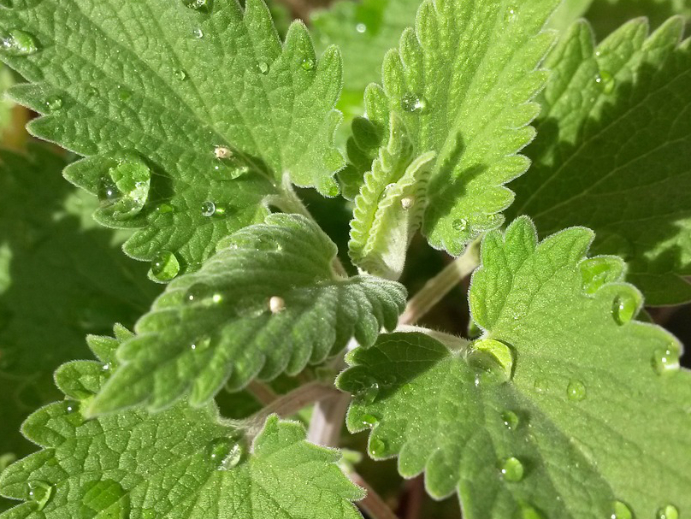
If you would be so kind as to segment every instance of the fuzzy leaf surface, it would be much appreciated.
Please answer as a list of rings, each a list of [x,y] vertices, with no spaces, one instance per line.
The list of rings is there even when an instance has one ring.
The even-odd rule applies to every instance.
[[[458,255],[468,243],[484,231],[498,227],[504,221],[500,213],[513,201],[513,194],[503,184],[527,171],[529,160],[517,153],[533,139],[534,131],[530,124],[537,114],[540,106],[532,101],[545,82],[546,72],[537,70],[552,41],[554,35],[542,29],[558,2],[554,0],[539,0],[532,2],[468,2],[459,0],[425,1],[418,12],[415,27],[404,32],[397,49],[388,53],[383,64],[383,86],[371,85],[365,93],[367,119],[355,119],[353,140],[349,145],[349,158],[360,175],[368,170],[379,146],[386,146],[390,114],[394,113],[403,119],[411,134],[416,155],[435,151],[437,159],[432,171],[428,192],[429,203],[424,216],[423,231],[432,246]],[[357,177],[349,168],[349,177]]]
[[[205,404],[226,382],[231,389],[241,389],[254,378],[270,380],[284,372],[294,376],[309,363],[319,363],[344,348],[351,337],[366,346],[373,344],[381,328],[394,329],[405,304],[406,292],[401,284],[368,276],[344,278],[334,274],[331,265],[337,251],[335,246],[317,226],[303,216],[276,214],[268,217],[266,223],[241,230],[221,243],[218,253],[207,262],[200,271],[176,279],[135,327],[137,336],[123,344],[118,355],[123,364],[94,402],[90,412],[105,412],[146,401],[151,408],[162,408],[189,391],[191,405]]]
[[[515,221],[503,235],[497,230],[487,235],[482,246],[482,266],[474,274],[469,297],[473,318],[483,331],[480,341],[470,344],[455,338],[445,343],[423,333],[383,334],[373,348],[355,350],[350,356],[351,367],[337,380],[341,389],[357,394],[346,423],[352,432],[374,425],[369,441],[369,452],[376,458],[398,457],[399,473],[409,478],[424,471],[427,491],[436,498],[459,492],[464,518],[549,517],[591,519],[614,516],[616,500],[625,504],[636,517],[654,517],[659,509],[671,504],[681,511],[691,508],[691,465],[688,403],[691,397],[691,374],[678,366],[681,345],[662,328],[633,319],[642,302],[638,290],[622,281],[624,266],[619,258],[603,256],[585,259],[594,234],[586,228],[572,228],[551,236],[538,244],[535,229],[526,217]],[[612,312],[622,300],[627,302],[619,314]]]
[[[128,331],[118,329],[119,340],[93,336],[90,342],[104,362],[78,361],[67,364],[57,371],[56,380],[68,399],[45,407],[34,413],[23,425],[24,434],[44,449],[10,466],[0,476],[0,489],[5,496],[26,501],[1,515],[2,519],[72,519],[76,517],[150,519],[154,518],[197,519],[212,517],[241,517],[249,519],[273,519],[281,517],[355,519],[361,517],[350,501],[363,497],[361,491],[350,482],[337,465],[340,453],[305,442],[305,430],[300,424],[280,420],[274,415],[270,416],[250,446],[238,424],[222,421],[213,402],[195,410],[183,402],[153,416],[140,409],[87,421],[83,420],[82,409],[107,378],[108,369],[115,366],[114,352],[119,341],[126,338]]]
[[[53,372],[62,362],[88,355],[83,339],[86,333],[107,333],[115,320],[131,324],[148,308],[160,289],[146,279],[144,266],[124,256],[119,249],[127,234],[96,226],[90,215],[96,206],[89,196],[65,182],[60,174],[67,161],[46,146],[30,145],[25,155],[4,150],[0,152],[0,410],[0,456],[7,454],[20,457],[30,452],[31,446],[19,433],[20,425],[31,412],[59,397],[53,382]]]
[[[12,0],[13,9],[0,9],[0,31],[9,43],[0,58],[30,81],[11,90],[12,98],[45,115],[29,124],[31,133],[89,157],[66,170],[66,178],[92,193],[104,195],[118,165],[132,163],[147,170],[146,192],[121,191],[101,197],[106,204],[95,216],[106,226],[136,228],[124,251],[140,260],[155,260],[162,251],[175,253],[181,270],[194,270],[213,253],[218,240],[239,228],[262,220],[266,213],[262,201],[275,191],[286,173],[297,186],[313,186],[331,197],[339,192],[332,175],[343,166],[343,159],[331,142],[340,115],[333,109],[340,90],[341,60],[337,49],[328,49],[318,62],[307,29],[299,22],[292,25],[283,44],[279,39],[262,0],[249,0],[244,11],[235,0],[202,1],[207,8],[194,10],[181,1],[151,0],[123,3],[116,0]],[[35,52],[17,51],[12,42],[34,43]],[[217,210],[211,218],[203,208],[206,202],[213,202]],[[135,204],[133,210],[120,210],[119,202]]]
[[[629,279],[644,292],[648,304],[675,304],[691,300],[691,285],[682,278],[691,274],[691,159],[691,40],[680,42],[683,26],[681,18],[672,18],[649,38],[645,20],[636,20],[624,26],[596,47],[589,26],[585,23],[576,24],[550,55],[546,65],[554,71],[543,97],[544,109],[538,124],[538,137],[527,152],[535,164],[530,172],[512,185],[518,196],[512,212],[531,216],[545,236],[569,225],[584,225],[596,231],[595,252],[621,255],[629,263]]]

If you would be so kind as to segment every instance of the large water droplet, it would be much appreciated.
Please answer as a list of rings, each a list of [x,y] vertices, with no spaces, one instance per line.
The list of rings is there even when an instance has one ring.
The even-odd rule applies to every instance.
[[[512,376],[513,364],[513,354],[510,348],[505,344],[499,341],[492,339],[482,339],[473,343],[468,358],[468,364],[481,371],[496,376],[503,381],[509,380]]]
[[[616,297],[613,302],[612,313],[614,319],[619,325],[623,325],[631,321],[635,316],[638,310],[638,300],[631,292],[624,292]]]
[[[81,412],[80,407],[80,402],[71,400],[66,402],[65,413],[65,418],[68,423],[75,427],[81,426],[84,422],[84,418]]]
[[[656,519],[679,519],[679,512],[677,508],[673,505],[670,504],[663,507],[658,510],[656,515]]]
[[[53,494],[54,486],[48,483],[40,480],[32,480],[28,482],[28,494],[30,500],[36,503],[38,512],[39,511],[43,510],[50,500]]]
[[[580,401],[585,399],[587,394],[586,387],[582,382],[577,380],[572,380],[574,381],[570,381],[567,387],[567,395],[569,400],[576,401]]]
[[[223,300],[223,296],[210,286],[204,283],[196,283],[189,287],[184,296],[184,301],[187,304],[202,305],[207,305],[220,304]]]
[[[191,9],[199,11],[208,12],[211,6],[211,0],[182,0],[183,5]]]
[[[161,251],[156,256],[152,262],[150,272],[150,276],[154,281],[161,282],[166,282],[175,278],[178,274],[180,270],[179,262],[175,254],[169,251]]]
[[[517,414],[511,411],[506,411],[501,414],[501,418],[504,425],[507,429],[512,430],[516,430],[519,425],[520,420]]]
[[[83,509],[80,516],[87,517],[97,515],[104,518],[113,519],[129,519],[130,507],[129,496],[118,482],[110,479],[105,479],[98,481],[92,481],[85,484],[82,488],[82,496],[81,501]]]
[[[52,113],[57,112],[61,110],[63,106],[63,101],[61,97],[57,95],[54,95],[47,98],[45,103],[46,109],[47,107],[48,112]]]
[[[610,519],[633,519],[633,515],[630,509],[626,504],[622,502],[617,500],[612,502],[611,506],[611,510]]]
[[[372,456],[376,458],[381,458],[387,456],[387,446],[385,441],[377,437],[370,437],[369,446],[369,450]]]
[[[230,470],[238,465],[244,455],[244,449],[241,444],[234,439],[225,437],[227,438],[219,438],[213,441],[210,445],[209,458],[212,464],[219,470]]]
[[[524,467],[520,460],[514,457],[508,457],[503,463],[501,467],[500,472],[504,480],[511,482],[518,482],[522,480],[524,476]]]
[[[16,56],[27,56],[36,53],[39,49],[36,39],[30,34],[24,31],[17,29],[13,29],[4,34],[4,32],[0,38],[0,47],[5,53]]]
[[[616,81],[612,74],[609,71],[603,70],[596,76],[596,81],[602,89],[605,94],[611,94],[614,90],[616,86]]]
[[[214,202],[210,201],[206,201],[201,205],[201,210],[202,216],[206,217],[210,217],[214,215],[216,212],[216,205]]]
[[[427,106],[426,102],[423,97],[417,94],[413,93],[407,93],[402,97],[401,102],[401,107],[404,111],[412,113],[418,113],[423,111]]]
[[[98,194],[102,212],[118,220],[128,219],[141,212],[148,198],[151,178],[151,171],[145,163],[133,157],[113,159],[113,165],[108,170],[107,174],[101,178]]]
[[[583,290],[588,294],[593,294],[607,283],[614,282],[620,277],[623,272],[623,267],[621,263],[615,259],[610,257],[596,257],[584,261],[578,266],[581,274]]]
[[[655,350],[652,360],[652,364],[656,372],[661,375],[677,372],[680,366],[679,354],[675,347],[674,349],[659,349]]]
[[[368,428],[372,428],[379,422],[378,418],[370,414],[366,414],[361,416],[361,421],[364,426]]]

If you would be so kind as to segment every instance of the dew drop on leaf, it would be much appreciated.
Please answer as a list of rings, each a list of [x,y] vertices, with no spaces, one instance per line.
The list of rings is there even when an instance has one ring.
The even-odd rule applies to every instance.
[[[203,352],[209,348],[211,344],[211,338],[207,336],[202,336],[194,341],[190,346],[191,350],[197,353]]]
[[[178,81],[182,81],[186,80],[188,76],[186,72],[182,69],[178,69],[174,71],[174,75],[175,77]]]
[[[638,302],[634,296],[629,292],[625,292],[616,297],[613,303],[612,312],[614,319],[619,325],[623,325],[631,321],[635,315],[638,309]]]
[[[616,277],[613,272],[612,267],[612,261],[610,258],[603,257],[599,258],[591,258],[580,263],[579,268],[581,276],[583,291],[591,295],[595,293],[608,282],[614,280]]]
[[[7,54],[17,56],[27,56],[36,53],[39,49],[38,44],[34,36],[24,31],[17,29],[13,29],[4,34],[4,32],[0,38],[0,48]]]
[[[680,367],[679,355],[676,350],[670,349],[656,349],[653,355],[652,364],[656,372],[661,375],[677,372]]]
[[[270,68],[267,62],[263,61],[260,61],[258,64],[258,68],[261,74],[266,74],[268,73]]]
[[[193,30],[193,36],[197,39],[202,39],[204,36],[204,34],[202,30],[198,28],[197,28]]]
[[[506,411],[501,414],[501,419],[505,427],[510,430],[516,430],[520,422],[520,420],[517,414],[511,411]]]
[[[633,515],[630,509],[626,504],[622,502],[617,500],[612,502],[611,507],[611,514],[609,519],[633,519]]]
[[[102,206],[108,206],[114,204],[120,199],[122,195],[119,191],[115,182],[108,176],[101,178],[99,183],[97,196]]]
[[[191,9],[199,11],[209,11],[210,7],[211,0],[182,0],[183,5]]]
[[[596,77],[596,81],[601,88],[605,94],[611,94],[614,90],[616,85],[616,81],[611,73],[603,69]]]
[[[306,58],[301,62],[301,66],[303,70],[308,71],[312,71],[315,67],[315,60],[311,58]]]
[[[539,378],[535,380],[534,384],[534,388],[537,393],[542,394],[546,392],[548,388],[549,384],[547,380]]]
[[[55,95],[47,98],[45,103],[46,109],[47,107],[48,112],[52,113],[57,112],[61,110],[63,106],[63,99],[59,96]]]
[[[159,282],[166,282],[175,278],[178,274],[180,270],[179,262],[175,254],[169,251],[160,251],[152,262],[150,272],[150,274],[153,280]]]
[[[174,211],[174,207],[170,204],[166,203],[162,203],[156,208],[156,212],[161,215],[173,213]]]
[[[81,497],[82,508],[81,517],[89,517],[98,516],[110,519],[129,519],[130,509],[129,497],[120,484],[114,480],[108,479],[97,481],[92,481],[85,484],[82,488],[82,499]]]
[[[504,480],[511,482],[518,482],[522,480],[524,476],[524,467],[520,460],[514,457],[510,457],[503,461],[500,471],[501,475]]]
[[[218,470],[228,470],[237,466],[241,460],[244,454],[244,448],[232,438],[225,438],[219,438],[215,440],[210,444],[209,453],[209,458],[214,467]]]
[[[206,201],[202,204],[201,208],[201,212],[202,216],[206,217],[210,217],[214,215],[216,212],[216,206],[214,202],[210,201]]]
[[[379,420],[374,416],[370,414],[364,414],[361,419],[362,423],[365,427],[370,428],[374,427],[378,422]]]
[[[513,354],[510,348],[505,344],[499,341],[492,339],[482,339],[473,343],[468,358],[468,364],[482,372],[498,376],[502,381],[506,381],[511,378],[513,370]]]
[[[466,230],[468,226],[468,223],[466,219],[454,219],[452,223],[453,228],[457,231],[461,232]]]
[[[417,113],[421,112],[425,109],[427,105],[424,98],[414,93],[407,93],[402,97],[401,102],[401,107],[404,111],[412,113]]]
[[[387,450],[387,446],[385,442],[381,439],[376,437],[371,437],[369,444],[369,451],[373,457],[382,457],[386,456]]]
[[[580,401],[586,398],[587,390],[586,392],[586,387],[582,382],[577,380],[572,380],[574,381],[570,381],[567,387],[567,396],[569,400],[576,401]]]
[[[230,450],[229,454],[225,457],[218,468],[218,470],[230,470],[236,467],[241,461],[244,455],[244,449],[240,443],[235,443]]]
[[[40,480],[32,480],[27,483],[29,499],[37,504],[37,511],[43,510],[50,500],[53,494],[54,487],[50,484]]]
[[[367,28],[365,24],[363,23],[358,23],[355,28],[358,33],[362,34],[366,32],[367,30]]]
[[[151,178],[151,172],[149,168],[143,161],[134,158],[118,159],[116,164],[108,170],[108,176],[102,179],[103,191],[99,190],[99,197],[102,207],[109,207],[108,214],[116,219],[127,219],[139,213],[143,208],[148,198]]]
[[[223,300],[223,296],[217,292],[210,286],[204,283],[196,283],[189,287],[184,296],[184,301],[186,304],[203,305],[209,305],[221,303]]]
[[[65,418],[72,426],[77,427],[82,425],[84,421],[83,416],[80,410],[80,403],[76,401],[67,401],[65,411],[66,413]]]
[[[663,507],[658,510],[656,515],[656,519],[679,519],[679,511],[675,506],[670,504]]]

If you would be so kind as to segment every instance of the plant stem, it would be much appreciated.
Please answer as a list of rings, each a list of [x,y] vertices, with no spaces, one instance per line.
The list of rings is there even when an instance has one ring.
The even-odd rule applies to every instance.
[[[266,419],[272,414],[277,414],[282,417],[287,417],[316,402],[332,397],[342,395],[337,390],[319,381],[314,381],[301,386],[294,390],[277,398],[246,420],[244,426],[247,430],[249,436],[255,436],[261,429]]]
[[[405,310],[399,319],[399,325],[407,325],[415,323],[429,311],[463,279],[473,272],[479,264],[478,242],[476,242],[468,246],[464,254],[445,267],[438,275],[428,281],[425,285],[408,303]]]
[[[351,480],[358,485],[366,490],[367,494],[365,498],[358,502],[358,506],[364,510],[372,519],[399,519],[382,498],[376,492],[358,473],[353,471],[350,475]]]
[[[278,396],[273,390],[270,386],[255,379],[247,385],[247,389],[255,398],[258,402],[264,406],[268,405],[272,403],[279,398]]]

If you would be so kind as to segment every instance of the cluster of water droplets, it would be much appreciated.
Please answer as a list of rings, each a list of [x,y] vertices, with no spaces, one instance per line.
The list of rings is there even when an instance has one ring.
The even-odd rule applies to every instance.
[[[616,81],[614,77],[610,72],[605,70],[601,70],[596,76],[595,80],[605,94],[609,94],[613,93],[616,87]]]

